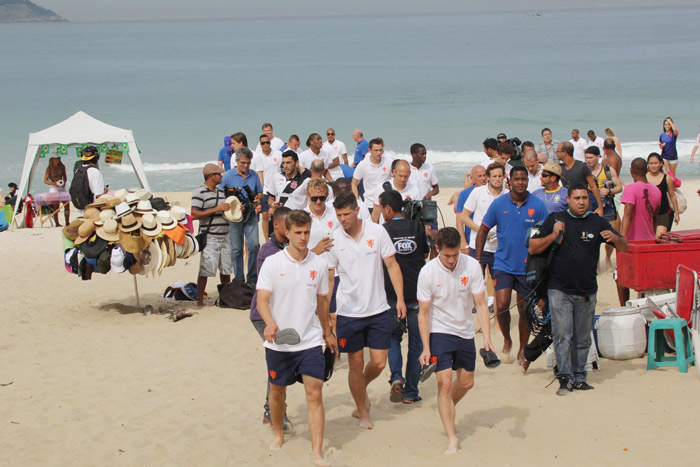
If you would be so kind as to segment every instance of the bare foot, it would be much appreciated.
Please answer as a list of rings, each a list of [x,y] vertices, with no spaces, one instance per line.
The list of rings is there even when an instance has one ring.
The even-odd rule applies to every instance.
[[[517,355],[517,361],[518,365],[523,366],[526,360],[524,356],[524,353],[520,352]]]
[[[523,360],[521,364],[522,366],[522,370],[524,374],[527,373],[529,367],[531,363],[531,362],[527,360]]]
[[[512,355],[511,353],[512,347],[510,346],[506,347],[505,344],[502,351],[502,357],[501,359],[506,363],[512,363],[513,361]]]
[[[275,437],[269,447],[270,452],[271,451],[275,451],[275,452],[280,450],[283,443],[284,439],[283,437]]]
[[[454,439],[449,441],[447,449],[443,453],[447,455],[458,453],[457,452],[460,448],[460,444],[458,439],[456,438]]]
[[[373,429],[373,424],[369,418],[365,419],[361,419],[358,425],[361,428],[369,430]]]
[[[365,400],[365,407],[367,412],[369,413],[371,406],[368,395],[366,393]],[[354,418],[360,419],[360,415],[358,409],[356,409],[358,408],[354,409],[351,415]]]
[[[313,464],[317,466],[326,467],[330,466],[331,465],[330,462],[326,461],[325,458],[321,457],[319,458],[314,458],[313,460]]]

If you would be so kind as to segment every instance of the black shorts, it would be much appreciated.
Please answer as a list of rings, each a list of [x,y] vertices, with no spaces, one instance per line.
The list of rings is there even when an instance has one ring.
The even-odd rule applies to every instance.
[[[495,258],[495,254],[493,252],[483,251],[482,250],[482,254],[480,263],[482,267],[482,273],[485,274],[486,266],[488,266],[490,272],[493,277],[493,267]],[[472,258],[476,259],[475,249],[470,248],[469,254]]]
[[[441,371],[447,369],[457,370],[461,368],[471,372],[475,370],[476,351],[474,339],[466,339],[454,335],[442,333],[430,333],[430,339],[431,361],[436,363],[436,371]]]
[[[531,293],[531,289],[526,286],[525,275],[517,275],[498,270],[493,270],[494,287],[496,291],[510,288],[511,289],[515,289],[517,293],[524,297]]]
[[[333,314],[336,312],[337,306],[337,302],[336,298],[337,296],[337,292],[340,280],[339,276],[335,276],[334,279],[334,286],[331,297],[329,307],[329,312]]]
[[[388,319],[387,315],[388,310],[368,317],[356,318],[337,315],[337,332],[338,344],[340,352],[349,353],[360,351],[365,347],[372,349],[382,350],[389,349],[390,345],[392,328],[392,321]]]
[[[261,212],[264,213],[269,211],[269,196],[268,194],[264,194],[262,199],[261,206]]]
[[[304,350],[293,352],[282,352],[266,348],[266,359],[268,371],[268,381],[272,384],[280,386],[288,386],[296,383],[296,375],[306,375],[324,381],[325,369],[325,363],[322,346],[319,346]]]

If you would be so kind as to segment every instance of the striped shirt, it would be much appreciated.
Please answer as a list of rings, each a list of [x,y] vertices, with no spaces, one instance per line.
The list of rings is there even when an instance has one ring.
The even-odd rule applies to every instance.
[[[191,201],[191,207],[203,211],[214,207],[223,204],[226,198],[223,190],[216,188],[216,193],[206,186],[206,184],[203,184],[193,191]],[[200,220],[200,232],[206,232],[211,235],[220,236],[228,235],[229,229],[229,222],[225,220],[221,212],[218,212],[210,217]]]

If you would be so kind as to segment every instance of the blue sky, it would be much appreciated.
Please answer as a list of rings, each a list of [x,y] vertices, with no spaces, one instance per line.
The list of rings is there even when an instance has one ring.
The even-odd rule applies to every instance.
[[[526,2],[511,0],[358,0],[347,1],[311,0],[255,0],[251,1],[227,0],[112,0],[34,0],[41,6],[51,9],[58,14],[72,21],[112,20],[195,19],[257,17],[349,15],[372,14],[383,14],[456,13],[484,11],[538,10],[578,8],[592,10],[598,10],[606,8],[653,7],[676,5],[697,5],[697,0],[588,0],[584,2],[568,0],[530,0]]]

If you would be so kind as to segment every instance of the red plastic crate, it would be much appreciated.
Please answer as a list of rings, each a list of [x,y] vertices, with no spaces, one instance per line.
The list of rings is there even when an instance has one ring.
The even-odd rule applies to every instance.
[[[653,241],[635,241],[629,242],[629,249],[625,252],[616,251],[617,259],[618,285],[638,290],[659,289],[666,288],[673,289],[676,285],[676,274],[678,265],[682,264],[694,270],[700,270],[700,242],[684,243],[662,243],[658,244]]]

